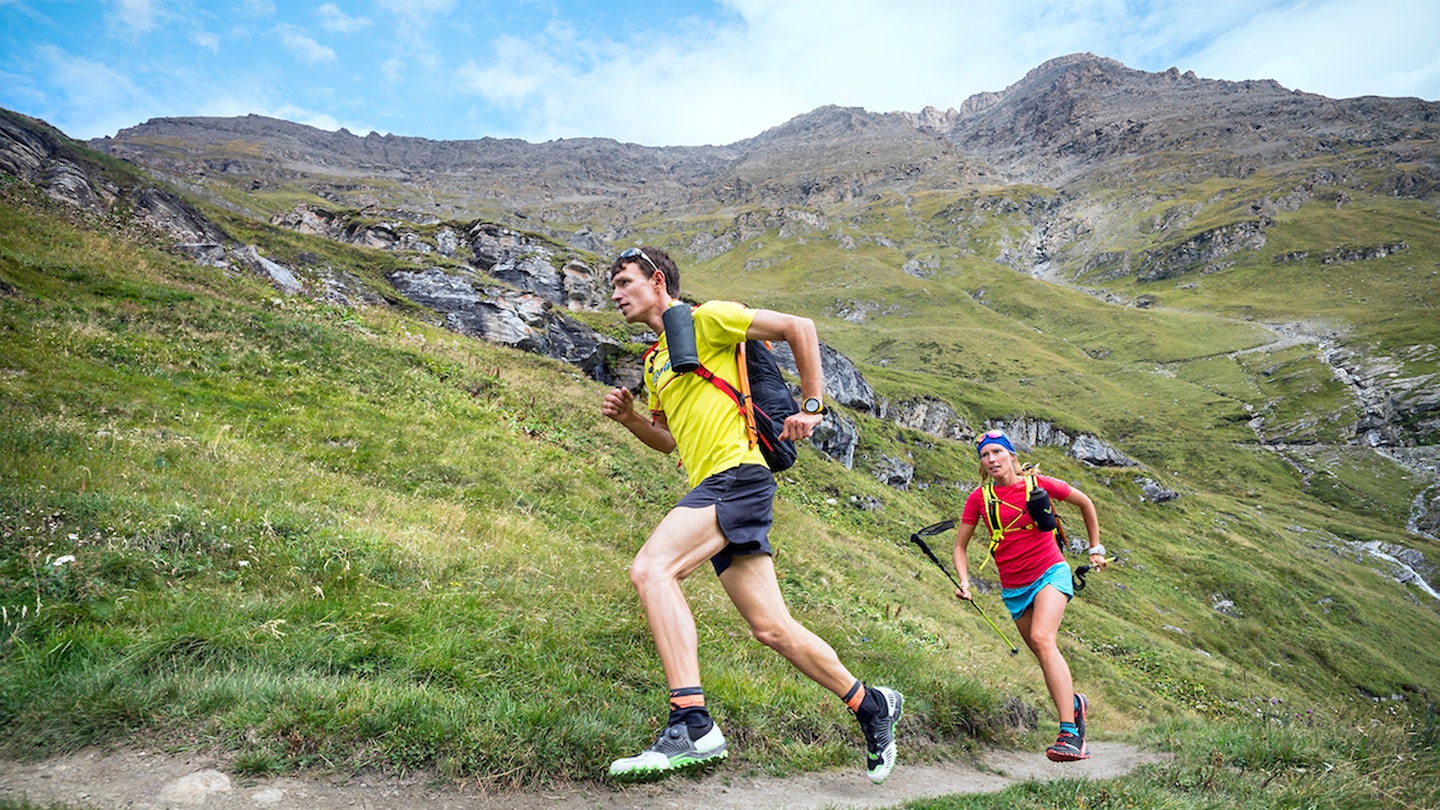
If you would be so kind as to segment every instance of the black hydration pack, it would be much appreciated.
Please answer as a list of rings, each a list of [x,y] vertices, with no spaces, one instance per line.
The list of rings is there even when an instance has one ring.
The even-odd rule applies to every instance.
[[[752,447],[758,445],[772,472],[784,471],[796,462],[798,451],[793,440],[779,438],[786,418],[799,412],[799,407],[791,395],[767,341],[747,340],[737,345],[737,360],[740,376],[738,388],[701,365],[693,372],[715,385],[734,401],[744,416]]]

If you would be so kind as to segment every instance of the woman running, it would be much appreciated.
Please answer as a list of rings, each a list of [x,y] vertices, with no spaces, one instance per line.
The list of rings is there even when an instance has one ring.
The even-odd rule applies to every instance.
[[[1003,431],[991,430],[977,438],[981,485],[968,495],[958,527],[954,558],[960,586],[955,595],[962,600],[971,600],[967,548],[978,524],[984,519],[991,538],[990,548],[1002,587],[1002,597],[1023,639],[1039,661],[1049,693],[1057,708],[1060,724],[1058,740],[1045,751],[1052,761],[1072,761],[1089,758],[1086,740],[1087,697],[1074,691],[1070,669],[1057,644],[1059,626],[1074,589],[1071,572],[1055,537],[1056,524],[1051,501],[1063,501],[1078,506],[1088,535],[1090,567],[1102,570],[1106,564],[1104,547],[1100,543],[1097,513],[1092,499],[1062,480],[1026,473],[1020,468],[1012,442]]]

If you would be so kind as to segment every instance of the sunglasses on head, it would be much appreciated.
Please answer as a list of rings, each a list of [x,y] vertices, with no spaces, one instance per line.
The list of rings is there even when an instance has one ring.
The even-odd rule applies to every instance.
[[[633,259],[637,257],[642,259],[651,266],[655,272],[662,272],[650,258],[639,247],[633,247],[625,250],[619,255],[619,259]]]
[[[990,430],[977,437],[976,441],[977,447],[989,440],[1002,439],[1007,437],[1003,430]]]

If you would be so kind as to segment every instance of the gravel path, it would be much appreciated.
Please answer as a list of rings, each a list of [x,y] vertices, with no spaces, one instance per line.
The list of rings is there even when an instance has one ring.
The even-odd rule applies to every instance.
[[[998,791],[1018,781],[1076,777],[1099,779],[1122,775],[1143,764],[1163,761],[1165,756],[1117,742],[1091,742],[1092,759],[1075,763],[1051,763],[1038,752],[988,751],[976,765],[961,763],[900,764],[884,786],[872,786],[860,770],[781,778],[737,775],[731,772],[675,778],[654,784],[624,787],[605,783],[578,784],[533,791],[487,793],[479,789],[436,785],[425,775],[400,779],[360,776],[338,780],[289,776],[247,780],[224,774],[222,761],[203,755],[171,755],[135,750],[83,752],[42,762],[24,763],[0,760],[0,798],[41,804],[54,802],[96,810],[154,810],[195,807],[211,810],[256,810],[262,808],[321,810],[408,810],[421,806],[435,810],[619,810],[631,808],[702,808],[721,810],[880,808],[927,797]]]

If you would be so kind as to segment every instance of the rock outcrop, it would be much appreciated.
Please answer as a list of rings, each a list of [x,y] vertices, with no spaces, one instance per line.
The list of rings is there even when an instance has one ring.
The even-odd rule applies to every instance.
[[[443,315],[445,325],[454,331],[492,342],[547,356],[576,366],[593,379],[612,385],[632,384],[640,375],[618,371],[616,367],[635,358],[621,342],[600,335],[593,330],[556,312],[553,302],[533,293],[504,288],[450,272],[437,266],[418,271],[398,271],[390,274],[389,281],[406,297]]]
[[[937,398],[923,397],[894,403],[885,401],[880,411],[880,416],[902,427],[922,432],[934,437],[959,442],[970,442],[976,434],[967,422],[947,403]]]
[[[876,395],[874,390],[849,358],[822,341],[820,347],[825,389],[827,396],[840,404],[853,409],[871,412],[876,411]],[[773,352],[780,367],[792,374],[798,374],[793,355],[788,345],[781,341],[773,344]]]
[[[608,305],[608,283],[603,283],[596,272],[574,254],[550,243],[494,223],[476,222],[466,232],[473,265],[490,276],[574,311],[597,310]]]
[[[1040,446],[1053,446],[1067,449],[1070,456],[1092,466],[1103,467],[1139,467],[1138,463],[1118,451],[1101,439],[1092,435],[1082,434],[1072,437],[1062,429],[1047,421],[1034,420],[1024,417],[1007,420],[990,420],[980,427],[980,431],[999,429],[1004,430],[1016,445],[1017,451]]]
[[[34,184],[54,199],[94,214],[109,214],[125,208],[135,221],[173,240],[174,244],[218,246],[234,241],[220,228],[173,192],[150,183],[137,174],[132,176],[108,170],[82,148],[44,123],[5,112],[0,117],[0,171]]]

